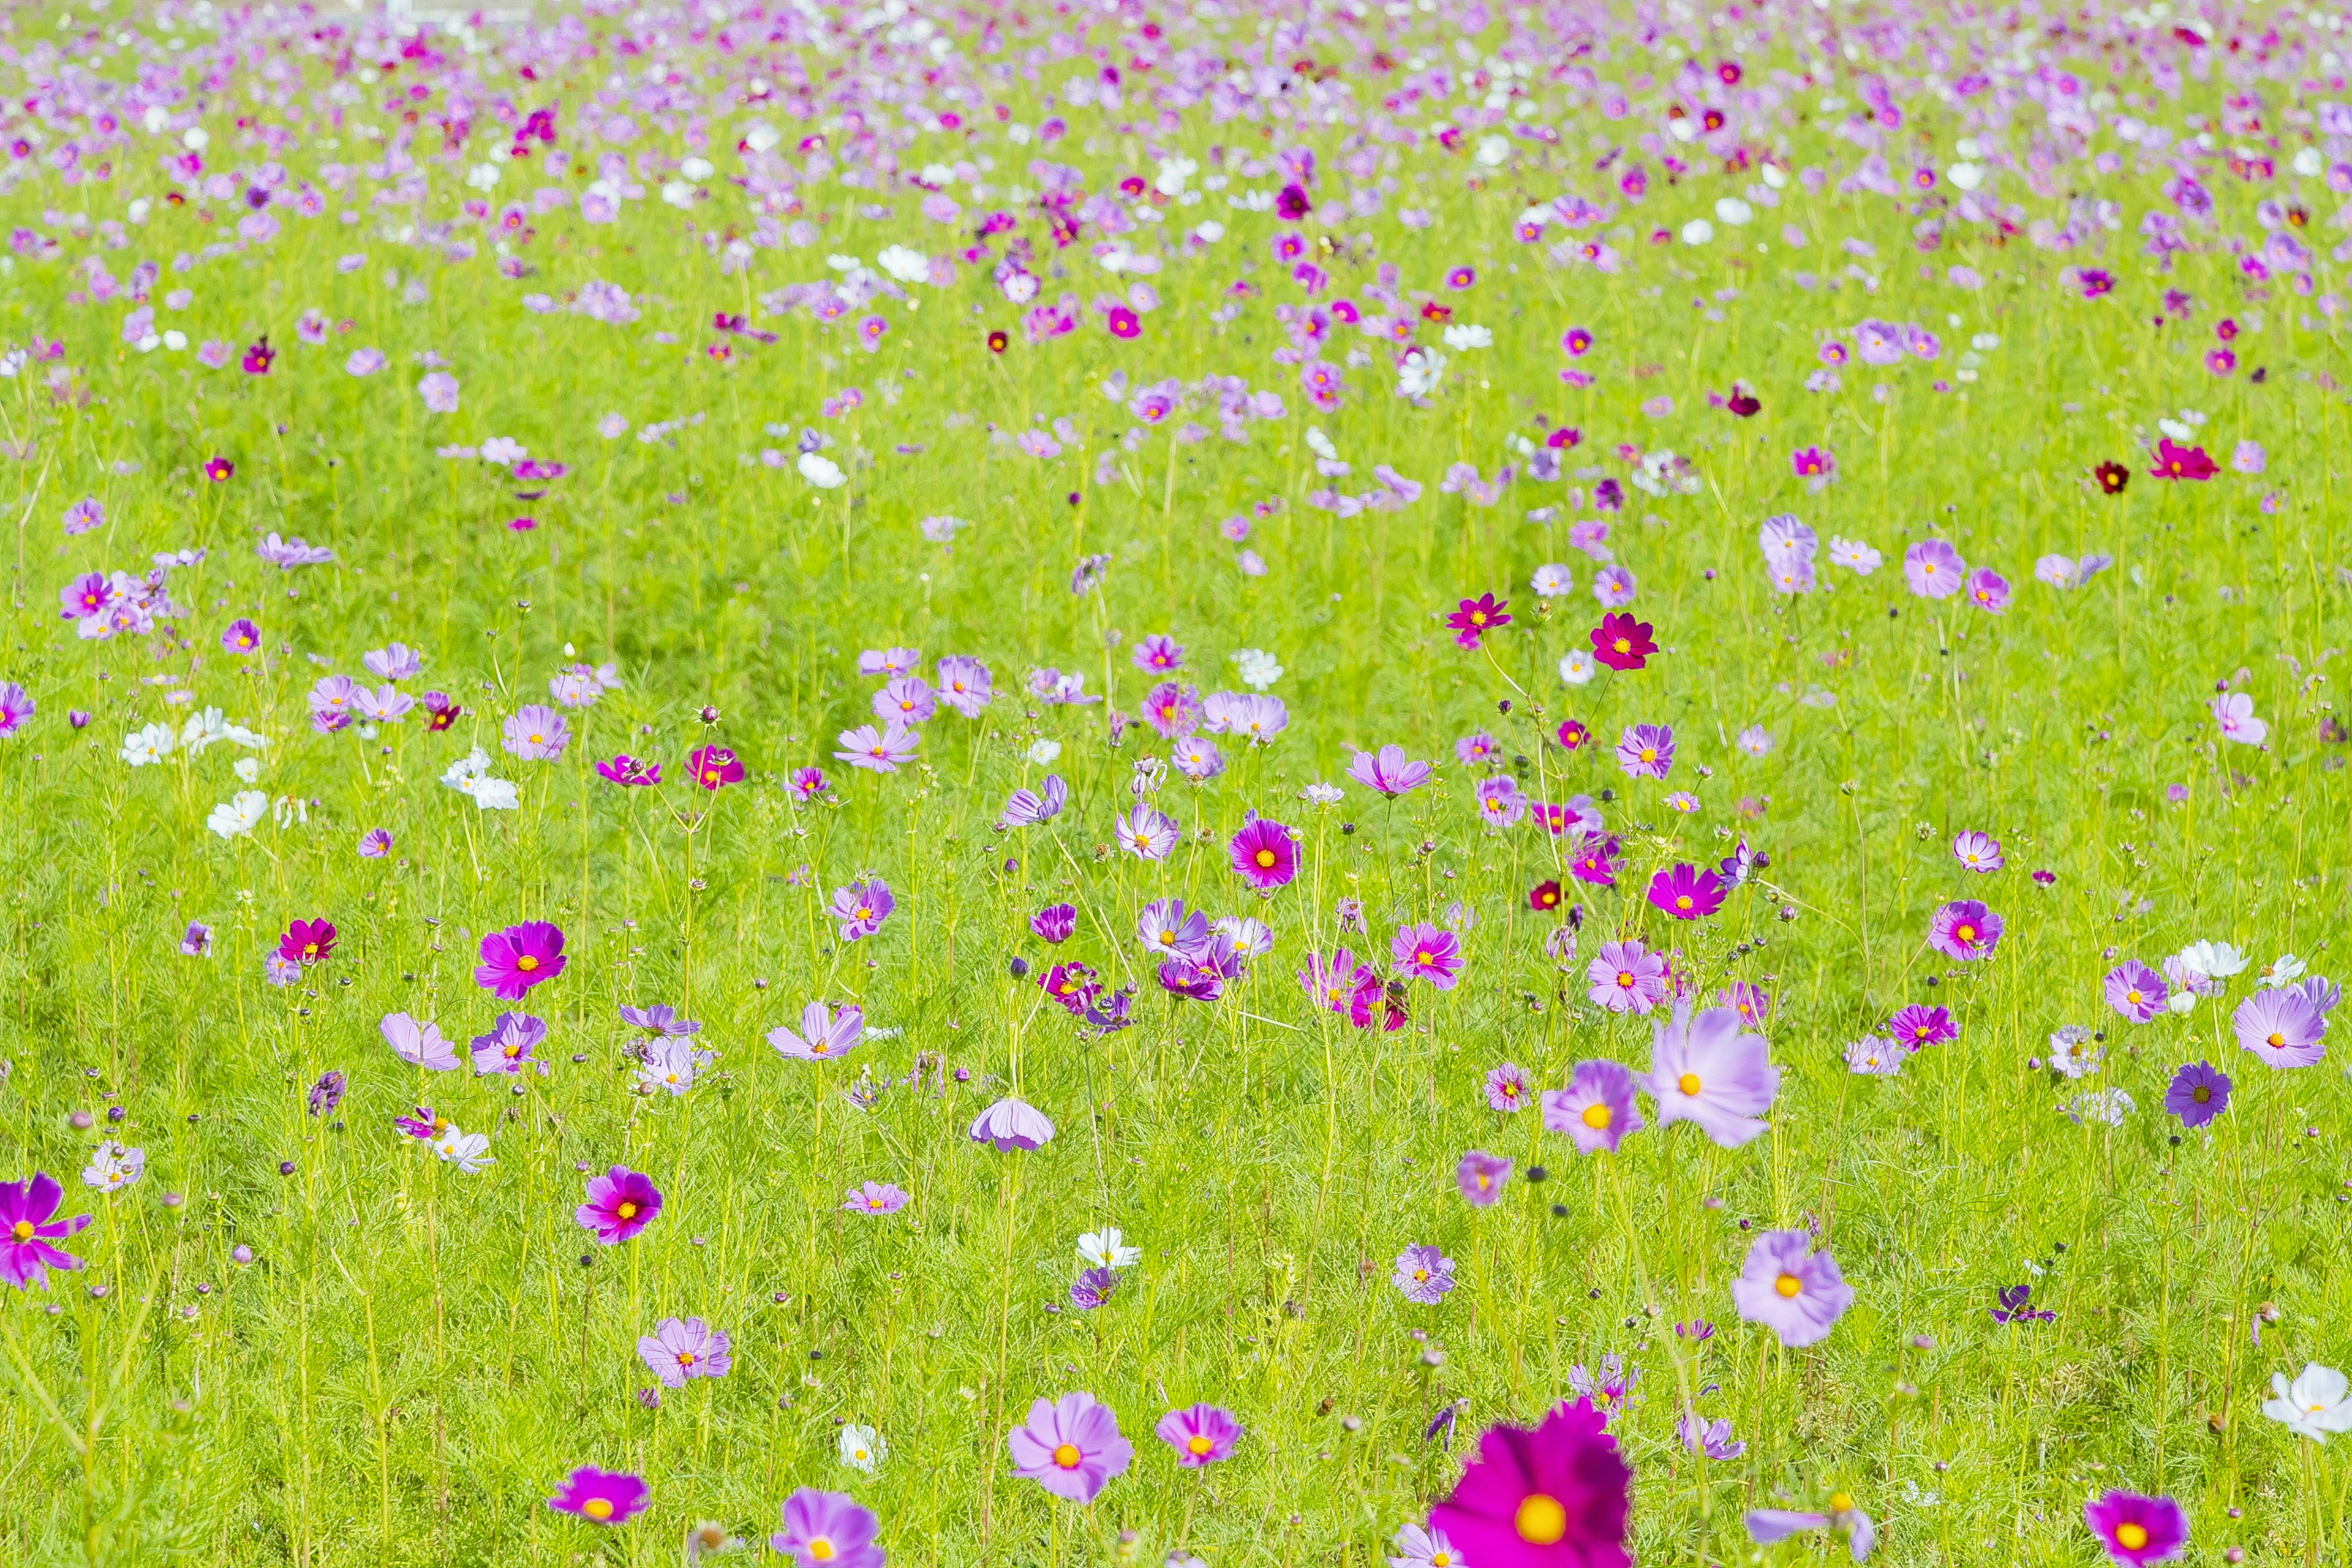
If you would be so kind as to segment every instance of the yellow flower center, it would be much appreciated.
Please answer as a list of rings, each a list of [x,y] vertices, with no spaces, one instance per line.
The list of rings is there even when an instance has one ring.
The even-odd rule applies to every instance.
[[[1535,1493],[1523,1498],[1515,1511],[1514,1529],[1521,1540],[1534,1545],[1549,1545],[1559,1542],[1567,1532],[1567,1513],[1561,1502],[1548,1494]]]
[[[1630,989],[1635,984],[1635,977],[1632,973],[1621,971],[1616,977],[1616,982],[1622,988]]]
[[[2210,1087],[2200,1085],[2192,1090],[2192,1100],[2199,1104],[2209,1103],[2212,1098]]]
[[[33,1222],[26,1220],[19,1220],[11,1228],[11,1234],[15,1241],[21,1243],[30,1240],[34,1237],[37,1228]]]
[[[677,1363],[683,1368],[690,1368],[697,1361],[696,1355],[691,1352],[679,1352],[677,1356]]]
[[[1214,1447],[1213,1439],[1204,1435],[1195,1435],[1187,1440],[1186,1447],[1188,1452],[1195,1456],[1203,1456],[1209,1454]]]
[[[1074,1445],[1066,1442],[1057,1446],[1053,1451],[1051,1458],[1055,1465],[1064,1469],[1074,1469],[1079,1465],[1082,1457],[1078,1448]]]
[[[1614,640],[1612,646],[1614,652],[1622,655],[1631,652],[1631,644],[1630,639],[1621,637]]]
[[[1595,1103],[1589,1106],[1581,1112],[1580,1119],[1586,1127],[1598,1131],[1607,1130],[1612,1125],[1612,1114],[1610,1107],[1604,1103]]]
[[[2126,1002],[2134,1005],[2139,1005],[2142,1000],[2142,994],[2137,989],[2126,991]]]
[[[2145,1527],[2136,1522],[2126,1522],[2118,1526],[2116,1531],[2116,1543],[2127,1551],[2138,1551],[2146,1547],[2149,1540],[2148,1532]]]
[[[525,973],[534,973],[539,966],[539,962],[535,956],[525,954],[517,959],[517,968]]]
[[[1431,954],[1425,951],[1416,952],[1415,962],[1422,964],[1428,964],[1433,962]]]
[[[1675,900],[1675,906],[1678,910],[1687,910],[1692,908],[1693,900],[1688,895],[1679,895]]]
[[[811,1540],[806,1546],[807,1554],[812,1560],[820,1562],[830,1561],[835,1556],[835,1549],[828,1538],[820,1536]]]
[[[1976,938],[1976,929],[1970,925],[1963,924],[1956,928],[1955,933],[1958,941],[1964,944],[1972,943]]]
[[[1685,1072],[1677,1078],[1676,1086],[1685,1096],[1696,1096],[1701,1090],[1702,1086],[1700,1079],[1694,1073]]]
[[[618,1217],[625,1220],[633,1218],[637,1212],[638,1205],[633,1202],[625,1201],[618,1205],[615,1212]]]
[[[1776,1279],[1774,1288],[1778,1295],[1785,1299],[1794,1299],[1801,1292],[1802,1281],[1793,1274],[1783,1272]]]
[[[2283,1047],[2285,1043],[2282,1035],[2274,1032],[2267,1037],[2267,1043],[2273,1048]]]
[[[1416,1268],[1413,1272],[1413,1277],[1416,1282],[1425,1282],[1429,1278],[1429,1271],[1425,1268]]]
[[[1640,760],[1646,763],[1656,761],[1657,752],[1654,747],[1644,747],[1640,753]]]
[[[1853,1510],[1853,1502],[1850,1495],[1841,1492],[1832,1494],[1829,1500],[1831,1509],[1837,1512],[1845,1512]]]
[[[1272,849],[1263,848],[1255,853],[1255,859],[1257,866],[1262,868],[1271,868],[1276,864],[1278,858]]]
[[[582,1512],[590,1519],[600,1521],[609,1520],[615,1510],[611,1500],[601,1497],[589,1499],[582,1507]]]

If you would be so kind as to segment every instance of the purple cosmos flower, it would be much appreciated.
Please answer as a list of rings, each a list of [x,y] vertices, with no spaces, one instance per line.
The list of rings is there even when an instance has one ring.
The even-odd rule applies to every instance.
[[[1967,576],[1966,584],[1970,603],[1977,608],[1996,615],[2004,612],[2010,601],[2011,590],[2009,583],[1989,567],[1979,567]]]
[[[359,857],[368,858],[383,858],[388,857],[393,845],[393,837],[386,829],[376,827],[363,832],[358,841],[356,848]]]
[[[379,1033],[402,1060],[432,1071],[454,1070],[459,1064],[454,1047],[442,1037],[436,1024],[429,1021],[420,1024],[404,1011],[386,1015],[379,1024]]]
[[[971,1125],[968,1135],[972,1142],[989,1143],[1000,1152],[1036,1150],[1055,1136],[1055,1127],[1044,1114],[1017,1098],[1009,1097],[997,1100],[982,1112]]]
[[[1745,1026],[1759,1026],[1769,1016],[1773,1002],[1770,994],[1759,985],[1742,980],[1731,982],[1723,988],[1719,998],[1722,1004],[1732,1010]]]
[[[1994,1322],[2006,1325],[2054,1321],[2054,1311],[2045,1309],[2034,1309],[2031,1304],[2032,1287],[2021,1285],[1998,1288],[1996,1294],[1997,1306],[1987,1310]]]
[[[919,743],[916,731],[893,724],[879,733],[870,723],[840,732],[834,756],[856,767],[885,773],[895,773],[900,765],[912,760]]]
[[[639,1338],[635,1346],[641,1360],[666,1387],[681,1388],[689,1379],[722,1376],[731,1367],[730,1339],[724,1331],[712,1330],[701,1318],[660,1319],[654,1334]]]
[[[12,681],[0,681],[0,739],[14,737],[36,710],[36,703],[21,686]]]
[[[232,622],[221,634],[220,642],[223,648],[230,653],[243,655],[257,651],[260,646],[261,635],[257,626],[248,619],[240,618]]]
[[[1407,793],[1427,782],[1433,772],[1430,763],[1408,760],[1401,745],[1384,744],[1375,752],[1357,752],[1348,769],[1349,778],[1385,795],[1393,796]]]
[[[572,1471],[555,1495],[547,1500],[548,1507],[604,1525],[623,1523],[643,1511],[647,1505],[649,1488],[639,1476],[624,1472],[611,1472],[583,1465]]]
[[[1601,1059],[1580,1061],[1572,1071],[1567,1088],[1542,1095],[1543,1124],[1548,1131],[1569,1134],[1580,1154],[1616,1150],[1624,1138],[1644,1126],[1633,1099],[1639,1082],[1630,1070],[1614,1061]]]
[[[1865,1562],[1874,1542],[1874,1527],[1868,1516],[1853,1505],[1853,1500],[1844,1493],[1834,1493],[1829,1498],[1830,1512],[1771,1510],[1750,1510],[1742,1515],[1742,1522],[1756,1544],[1769,1546],[1800,1531],[1833,1530],[1848,1536],[1848,1551],[1855,1564]]]
[[[2103,984],[2105,999],[2116,1012],[2136,1024],[2147,1024],[2165,1011],[2169,993],[2162,975],[2137,960],[2128,960],[2105,975]]]
[[[2112,1560],[2125,1568],[2143,1568],[2144,1564],[2179,1556],[2189,1539],[2189,1526],[2185,1513],[2173,1499],[2111,1489],[2083,1506],[2085,1524]]]
[[[1047,774],[1037,792],[1023,787],[1014,791],[999,815],[1000,826],[1003,828],[1030,826],[1048,821],[1062,811],[1068,798],[1067,784],[1056,774]]]
[[[1475,786],[1475,795],[1481,820],[1499,828],[1507,829],[1516,826],[1527,816],[1529,803],[1514,778],[1505,775],[1480,780]]]
[[[1454,1263],[1433,1246],[1415,1244],[1406,1247],[1398,1256],[1393,1265],[1392,1283],[1410,1303],[1423,1305],[1437,1304],[1454,1286]]]
[[[336,927],[322,919],[312,921],[294,920],[278,942],[278,955],[286,960],[306,965],[320,962],[331,955],[337,935]]]
[[[820,769],[814,767],[803,767],[793,771],[787,778],[785,788],[799,804],[806,805],[825,794],[831,785]],[[656,766],[655,783],[658,778],[658,770]]]
[[[2170,1080],[2163,1102],[2165,1110],[2179,1119],[2185,1131],[2206,1125],[2226,1110],[2232,1081],[2204,1060],[2180,1068]]]
[[[1032,1404],[1025,1424],[1008,1434],[1008,1445],[1016,1475],[1034,1479],[1052,1495],[1080,1503],[1091,1502],[1108,1480],[1126,1471],[1132,1458],[1133,1447],[1119,1432],[1114,1413],[1088,1393],[1072,1392],[1053,1402],[1039,1398]]]
[[[646,1175],[615,1164],[604,1175],[589,1177],[585,1184],[586,1200],[575,1211],[575,1219],[583,1227],[591,1231],[599,1244],[610,1246],[631,1239],[642,1231],[661,1210],[662,1195]]]
[[[874,715],[887,726],[894,728],[909,728],[922,724],[935,715],[939,705],[936,695],[927,682],[913,675],[904,675],[888,679],[883,688],[873,694],[870,704]]]
[[[1391,1539],[1391,1543],[1400,1554],[1387,1558],[1390,1568],[1463,1568],[1463,1557],[1444,1532],[1425,1531],[1421,1526],[1406,1523]]]
[[[47,1269],[78,1270],[83,1262],[51,1244],[73,1237],[90,1223],[92,1216],[87,1214],[65,1220],[51,1219],[61,1201],[63,1187],[46,1173],[37,1172],[27,1181],[0,1183],[0,1279],[20,1289],[45,1288]]]
[[[520,1001],[536,985],[558,977],[565,967],[563,933],[555,924],[544,921],[526,921],[484,936],[479,946],[480,963],[474,972],[475,983],[502,1001]]]
[[[1958,1032],[1947,1009],[1939,1006],[1908,1005],[1894,1013],[1887,1028],[1895,1041],[1909,1051],[1948,1042],[1957,1037]]]
[[[1074,935],[1076,922],[1076,912],[1074,907],[1066,903],[1057,903],[1040,910],[1030,920],[1032,931],[1046,942],[1058,945]]]
[[[1653,1065],[1648,1080],[1661,1128],[1678,1121],[1690,1121],[1720,1147],[1738,1148],[1769,1129],[1759,1118],[1776,1096],[1780,1070],[1768,1060],[1768,1044],[1760,1035],[1743,1032],[1740,1016],[1729,1008],[1710,1008],[1693,1016],[1688,1003],[1677,1004],[1669,1020],[1654,1026]]]
[[[2326,1056],[2322,1039],[2328,1025],[2301,987],[2258,991],[2239,1005],[2232,1016],[2232,1026],[2241,1047],[2273,1068],[2289,1068],[2315,1065]]]
[[[1241,1435],[1241,1428],[1231,1412],[1219,1405],[1203,1403],[1181,1410],[1170,1410],[1154,1427],[1155,1434],[1174,1451],[1177,1463],[1182,1468],[1202,1468],[1230,1457]]]
[[[1739,1278],[1731,1286],[1735,1305],[1743,1320],[1769,1327],[1785,1345],[1801,1348],[1823,1339],[1854,1298],[1828,1251],[1811,1251],[1811,1237],[1802,1229],[1766,1231],[1751,1244]]]
[[[1528,1079],[1517,1066],[1507,1061],[1489,1070],[1485,1077],[1484,1086],[1486,1100],[1492,1110],[1507,1112],[1516,1111],[1531,1102],[1532,1098]]]
[[[625,1005],[618,1006],[617,1013],[622,1021],[641,1031],[668,1037],[686,1037],[698,1033],[702,1026],[697,1021],[680,1018],[667,1004],[656,1004],[645,1009]]]
[[[768,1032],[766,1037],[772,1047],[787,1058],[803,1060],[828,1060],[839,1058],[856,1046],[863,1037],[863,1010],[855,1004],[843,1006],[837,1014],[821,1001],[812,1001],[804,1007],[799,1034],[782,1025]]]
[[[1686,1409],[1677,1420],[1677,1434],[1687,1452],[1719,1461],[1736,1458],[1745,1452],[1747,1445],[1742,1441],[1734,1439],[1732,1426],[1728,1419],[1719,1418],[1710,1423],[1700,1417],[1696,1411]]]
[[[1514,1163],[1508,1158],[1488,1154],[1483,1151],[1474,1150],[1465,1153],[1458,1163],[1455,1174],[1457,1188],[1464,1199],[1475,1207],[1487,1207],[1498,1201]]]
[[[2000,845],[1996,839],[1981,832],[1970,830],[1958,834],[1952,843],[1952,854],[1961,866],[1971,871],[1987,873],[2001,869],[2005,863]]]
[[[1589,1402],[1559,1403],[1532,1431],[1498,1425],[1482,1433],[1477,1455],[1446,1500],[1432,1508],[1429,1524],[1458,1546],[1460,1561],[1479,1568],[1629,1568],[1632,1559],[1625,1548],[1632,1476],[1601,1415]]]
[[[202,957],[208,955],[211,944],[211,929],[200,922],[191,922],[179,945],[179,950],[184,956]]]
[[[1692,920],[1717,913],[1726,899],[1727,889],[1714,870],[1697,869],[1685,863],[1655,872],[1644,894],[1648,902],[1676,920]]]
[[[1038,983],[1055,1003],[1075,1016],[1081,1016],[1102,989],[1095,971],[1082,963],[1072,962],[1055,965]]]
[[[690,752],[687,759],[688,775],[694,784],[708,792],[715,792],[727,785],[742,781],[746,771],[734,752],[723,747],[707,745]]]
[[[1456,983],[1464,961],[1458,938],[1452,932],[1427,923],[1401,924],[1391,942],[1392,964],[1399,974],[1427,981],[1435,990],[1451,990]]]
[[[2004,930],[2001,919],[1978,900],[1955,900],[1942,905],[1930,920],[1929,946],[1957,961],[1969,961],[1990,957]]]
[[[886,1553],[875,1542],[879,1524],[875,1515],[846,1494],[800,1488],[782,1504],[782,1530],[769,1536],[769,1544],[777,1553],[793,1558],[796,1568],[884,1568]]]
[[[1229,843],[1229,857],[1232,867],[1254,889],[1264,892],[1285,886],[1295,879],[1297,869],[1297,844],[1288,826],[1262,816],[1246,823]]]
[[[1151,634],[1140,638],[1130,656],[1134,668],[1150,673],[1166,675],[1181,668],[1186,650],[1168,634]]]
[[[1668,992],[1668,966],[1662,957],[1646,950],[1639,941],[1629,941],[1603,943],[1587,969],[1590,999],[1610,1012],[1644,1014],[1665,999]]]
[[[1865,1037],[1844,1047],[1843,1058],[1850,1072],[1871,1076],[1894,1076],[1900,1072],[1906,1051],[1891,1041],[1876,1037]]]
[[[1595,1368],[1590,1371],[1580,1363],[1570,1366],[1567,1375],[1571,1390],[1599,1412],[1605,1426],[1622,1414],[1632,1390],[1641,1376],[1639,1368],[1626,1368],[1620,1354],[1608,1352],[1601,1356]]]
[[[570,739],[568,725],[561,714],[546,704],[526,704],[502,721],[502,748],[523,761],[552,760],[562,755]]]
[[[608,781],[624,786],[637,787],[657,786],[661,781],[661,766],[660,763],[633,758],[626,753],[619,753],[611,760],[596,763],[594,772]]]
[[[834,892],[827,911],[837,923],[837,935],[843,942],[855,942],[875,934],[895,909],[895,900],[887,883],[878,878],[857,880]]]
[[[1931,539],[1913,543],[1906,552],[1902,565],[1912,593],[1927,598],[1941,598],[1961,591],[1968,568],[1954,547],[1940,540]]]
[[[1444,625],[1455,633],[1457,646],[1468,649],[1478,647],[1483,634],[1511,623],[1512,618],[1506,611],[1507,601],[1497,601],[1492,593],[1485,593],[1476,600],[1465,599],[1459,602],[1458,607],[1445,617]]]
[[[1161,737],[1172,740],[1192,733],[1200,722],[1202,708],[1197,689],[1173,681],[1163,681],[1150,689],[1141,702],[1141,716]]]
[[[1629,777],[1664,779],[1671,770],[1675,749],[1673,732],[1669,726],[1640,724],[1626,727],[1614,751],[1619,765]]]
[[[1176,958],[1195,962],[1206,957],[1212,947],[1207,916],[1199,910],[1187,912],[1181,900],[1171,898],[1154,900],[1139,911],[1138,936],[1148,951],[1163,959]]]
[[[504,1074],[515,1076],[534,1066],[542,1076],[549,1070],[544,1060],[532,1058],[531,1052],[545,1041],[550,1026],[537,1016],[504,1012],[499,1015],[489,1033],[470,1040],[470,1054],[475,1075]]]
[[[841,1206],[844,1211],[874,1215],[886,1215],[896,1213],[909,1201],[910,1194],[894,1184],[874,1182],[869,1180],[857,1188],[849,1189]]]
[[[1108,1268],[1096,1267],[1083,1269],[1069,1288],[1068,1295],[1072,1305],[1079,1310],[1092,1310],[1106,1303],[1115,1293],[1120,1282],[1119,1274]]]
[[[1114,835],[1121,849],[1147,860],[1162,860],[1172,851],[1181,834],[1178,823],[1145,802],[1139,801],[1114,821]]]
[[[985,665],[978,659],[964,656],[947,656],[939,661],[936,671],[939,685],[935,689],[938,698],[965,718],[976,718],[992,698],[992,677]]]

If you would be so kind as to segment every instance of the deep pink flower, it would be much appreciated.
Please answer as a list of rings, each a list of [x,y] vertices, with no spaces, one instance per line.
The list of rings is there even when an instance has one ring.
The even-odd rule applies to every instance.
[[[623,1523],[643,1511],[648,1503],[649,1489],[641,1477],[625,1472],[608,1472],[588,1465],[572,1470],[556,1494],[546,1500],[551,1510],[571,1513],[601,1525]]]
[[[585,1184],[586,1200],[574,1210],[577,1223],[593,1233],[599,1245],[616,1245],[635,1237],[659,1214],[664,1199],[648,1176],[615,1164],[603,1176],[591,1176]]]
[[[66,1220],[51,1220],[62,1198],[62,1186],[46,1173],[36,1173],[28,1181],[0,1183],[0,1279],[22,1289],[46,1285],[47,1269],[73,1270],[82,1268],[82,1261],[51,1244],[70,1237],[89,1224],[92,1216],[87,1214]]]
[[[1506,612],[1507,601],[1499,601],[1489,592],[1475,600],[1463,599],[1455,610],[1446,617],[1445,625],[1454,632],[1457,644],[1465,649],[1478,647],[1482,635],[1510,624],[1512,617]]]
[[[1644,895],[1648,901],[1676,920],[1693,920],[1716,913],[1724,902],[1727,889],[1722,880],[1713,870],[1695,868],[1685,863],[1655,872]]]
[[[1563,1401],[1533,1430],[1497,1426],[1481,1435],[1478,1453],[1450,1496],[1431,1510],[1430,1529],[1444,1534],[1473,1568],[1629,1568],[1632,1559],[1625,1547],[1632,1476],[1600,1414],[1587,1399],[1570,1405]]]
[[[2111,1489],[2084,1505],[2084,1521],[2108,1555],[2125,1568],[2135,1568],[2179,1556],[2189,1540],[2188,1520],[2179,1504],[2168,1496],[2150,1496]]]
[[[519,1001],[534,986],[560,975],[565,965],[563,931],[549,921],[526,921],[484,936],[479,950],[482,962],[475,971],[475,982],[501,1000]]]
[[[1979,900],[1966,900],[1948,902],[1940,907],[1931,919],[1928,944],[1949,958],[1963,962],[1990,957],[2005,930],[2001,918]]]
[[[2210,480],[2219,472],[2218,466],[2201,447],[2184,447],[2165,437],[2158,444],[2155,465],[2149,471],[2152,477],[2162,479],[2201,481]]]
[[[1155,1434],[1173,1449],[1179,1467],[1200,1468],[1229,1458],[1242,1432],[1231,1411],[1204,1402],[1181,1410],[1170,1410],[1155,1426]]]
[[[1637,622],[1631,614],[1613,612],[1604,616],[1601,624],[1589,634],[1596,659],[1614,670],[1624,671],[1643,668],[1648,656],[1659,652],[1651,624]]]
[[[1229,848],[1232,868],[1254,889],[1264,892],[1286,885],[1296,878],[1297,868],[1297,847],[1288,826],[1262,816],[1246,823],[1232,840]]]
[[[731,750],[713,745],[706,745],[689,753],[688,760],[690,776],[697,784],[707,791],[715,792],[724,786],[742,780],[745,775],[744,767]]]
[[[1438,990],[1450,990],[1455,984],[1463,962],[1459,940],[1453,932],[1428,923],[1401,924],[1391,943],[1391,958],[1398,973],[1426,981]]]
[[[337,937],[336,927],[322,919],[314,921],[293,921],[280,940],[277,949],[279,956],[290,962],[306,965],[321,961],[331,955]]]

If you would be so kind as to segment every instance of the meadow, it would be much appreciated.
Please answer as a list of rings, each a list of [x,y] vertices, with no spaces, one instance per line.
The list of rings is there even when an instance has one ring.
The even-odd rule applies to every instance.
[[[2342,1564],[2352,1559],[2352,1150],[2336,1008],[2352,824],[2336,680],[2352,629],[2342,290],[2352,246],[2352,110],[2344,17],[2316,9],[1763,5],[736,0],[446,17],[162,0],[0,15],[0,485],[16,519],[0,714],[0,1560],[28,1564],[969,1563],[1594,1568],[1645,1563]]]

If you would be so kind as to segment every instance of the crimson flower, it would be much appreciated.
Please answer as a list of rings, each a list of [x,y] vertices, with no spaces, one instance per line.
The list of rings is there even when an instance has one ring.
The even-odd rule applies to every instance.
[[[1490,592],[1475,600],[1465,599],[1460,602],[1457,609],[1446,617],[1445,625],[1454,631],[1457,644],[1465,648],[1476,648],[1483,634],[1510,623],[1511,617],[1506,612],[1507,601],[1497,601]]]
[[[1604,615],[1601,625],[1590,633],[1596,659],[1616,671],[1625,671],[1643,668],[1648,656],[1660,651],[1653,637],[1654,628],[1650,623],[1637,622],[1631,614],[1613,612]]]

